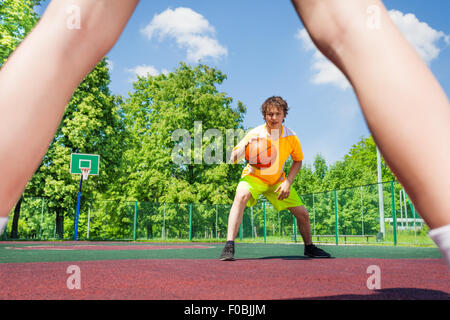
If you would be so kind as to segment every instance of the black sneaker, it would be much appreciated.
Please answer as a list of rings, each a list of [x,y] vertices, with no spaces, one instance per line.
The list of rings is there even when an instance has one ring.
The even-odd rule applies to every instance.
[[[330,258],[331,256],[330,254],[312,244],[313,245],[305,245],[305,247],[304,254],[309,257],[314,258]]]
[[[234,255],[235,249],[234,251],[234,246],[229,244],[226,244],[221,254],[219,259],[222,261],[232,261],[236,259],[234,259]]]

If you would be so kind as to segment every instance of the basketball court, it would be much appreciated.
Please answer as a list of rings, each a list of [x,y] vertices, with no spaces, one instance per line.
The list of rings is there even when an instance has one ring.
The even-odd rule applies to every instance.
[[[69,242],[0,242],[0,276],[2,283],[0,299],[5,300],[311,300],[448,300],[450,296],[450,275],[436,248],[422,248],[379,246],[325,246],[332,255],[333,259],[313,259],[303,256],[303,244],[290,244],[236,243],[236,261],[228,262],[219,261],[218,257],[223,247],[223,243],[156,243],[134,242],[93,242],[73,241]],[[74,276],[78,286],[74,286]]]

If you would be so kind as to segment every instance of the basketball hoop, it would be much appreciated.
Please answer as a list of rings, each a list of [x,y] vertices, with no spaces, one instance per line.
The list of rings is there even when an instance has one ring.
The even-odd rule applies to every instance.
[[[83,179],[83,180],[87,180],[90,172],[90,168],[80,168],[82,173]]]

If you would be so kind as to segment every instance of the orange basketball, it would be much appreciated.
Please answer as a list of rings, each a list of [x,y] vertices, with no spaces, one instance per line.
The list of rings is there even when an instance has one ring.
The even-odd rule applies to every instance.
[[[262,168],[269,167],[275,162],[277,154],[276,148],[272,145],[270,140],[265,138],[258,138],[247,145],[245,151],[245,158],[248,163],[258,168]]]

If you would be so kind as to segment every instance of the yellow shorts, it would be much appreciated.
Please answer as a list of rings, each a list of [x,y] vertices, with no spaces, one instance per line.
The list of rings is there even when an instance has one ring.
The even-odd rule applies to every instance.
[[[274,192],[281,183],[281,182],[274,185],[270,185],[266,184],[257,178],[252,176],[246,175],[241,178],[238,185],[236,190],[242,189],[242,188],[247,190],[253,195],[250,199],[247,204],[248,207],[255,205],[260,194],[263,194],[266,199],[271,202],[274,207],[277,211],[281,211],[293,207],[302,206],[303,204],[295,189],[291,187],[290,193],[288,197],[282,200],[278,200],[278,195],[280,194]]]

